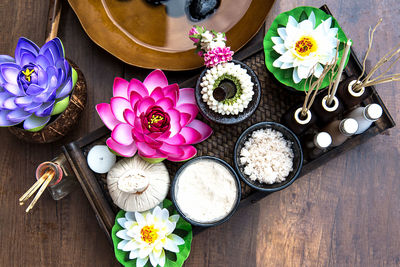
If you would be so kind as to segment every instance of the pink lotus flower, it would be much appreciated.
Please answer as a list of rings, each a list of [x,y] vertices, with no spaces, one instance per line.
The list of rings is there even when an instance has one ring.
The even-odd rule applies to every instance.
[[[230,50],[230,47],[217,47],[215,48],[210,50],[205,53],[204,56],[205,65],[208,67],[212,67],[217,65],[218,64],[231,61],[233,56],[234,52]]]
[[[138,150],[139,156],[157,161],[165,159],[173,161],[181,161],[189,159],[195,155],[197,151],[191,144],[199,143],[211,135],[212,129],[204,123],[195,119],[199,109],[195,103],[194,88],[179,88],[177,84],[168,85],[167,79],[161,70],[155,70],[146,77],[143,83],[134,78],[129,82],[121,78],[115,78],[112,97],[110,103],[97,104],[96,109],[103,122],[112,132],[106,143],[110,149],[125,157],[132,157]]]

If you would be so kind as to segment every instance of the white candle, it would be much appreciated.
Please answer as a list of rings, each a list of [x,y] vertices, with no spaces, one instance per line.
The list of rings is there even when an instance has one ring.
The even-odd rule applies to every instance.
[[[350,50],[350,47],[352,43],[351,39],[348,39],[342,56],[337,74],[332,91],[332,93],[330,97],[327,102],[328,102],[329,106],[331,104],[333,97],[334,96],[335,96],[341,77],[348,54]]]
[[[90,149],[90,150],[87,157],[87,161],[89,168],[93,171],[97,173],[107,173],[112,167],[116,162],[116,155],[111,152],[107,146],[103,145],[97,145]]]

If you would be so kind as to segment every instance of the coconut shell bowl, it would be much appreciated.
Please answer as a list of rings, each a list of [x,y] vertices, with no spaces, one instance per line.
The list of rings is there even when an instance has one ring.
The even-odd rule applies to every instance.
[[[46,126],[39,131],[35,132],[28,131],[19,125],[9,127],[9,131],[17,137],[17,138],[27,142],[36,143],[50,143],[58,140],[65,136],[73,127],[76,123],[85,107],[87,98],[87,88],[85,79],[83,74],[79,68],[75,63],[68,59],[68,61],[77,73],[78,77],[77,81],[70,95],[70,100],[65,110],[61,114],[54,116]]]

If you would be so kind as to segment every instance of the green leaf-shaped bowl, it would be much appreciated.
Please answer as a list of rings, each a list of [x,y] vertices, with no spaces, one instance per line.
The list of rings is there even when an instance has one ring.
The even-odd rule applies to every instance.
[[[304,85],[305,81],[304,79],[297,84],[294,82],[292,77],[293,73],[293,68],[285,69],[275,68],[272,63],[281,55],[273,49],[274,44],[270,37],[279,36],[277,30],[282,27],[286,27],[290,15],[295,18],[298,23],[308,18],[313,11],[316,19],[316,26],[330,17],[332,17],[332,22],[331,27],[338,28],[338,37],[340,41],[339,50],[339,57],[337,63],[338,67],[344,51],[345,43],[347,42],[347,38],[335,18],[327,14],[323,11],[317,8],[305,6],[301,6],[286,12],[284,12],[278,15],[273,22],[266,35],[263,42],[265,55],[265,62],[268,69],[275,77],[280,82],[287,86],[291,87],[298,91],[304,91]],[[326,76],[320,88],[323,88],[329,85],[329,77]],[[345,63],[346,67],[350,54],[350,52]]]
[[[165,250],[166,256],[166,261],[164,267],[181,267],[186,259],[188,258],[190,252],[192,239],[192,226],[187,222],[180,217],[177,223],[175,228],[174,233],[181,237],[186,242],[183,244],[178,246],[179,248],[179,253],[173,253]],[[123,240],[116,236],[116,234],[119,231],[124,229],[120,226],[117,220],[124,217],[126,212],[120,209],[115,219],[115,223],[112,229],[112,237],[115,255],[117,259],[123,266],[128,267],[136,267],[136,259],[129,259],[129,252],[122,251],[117,248],[118,244]],[[170,216],[173,215],[178,214],[174,208],[171,201],[165,199],[163,202],[163,208],[166,208],[169,212]],[[148,261],[144,267],[152,267],[150,261]]]

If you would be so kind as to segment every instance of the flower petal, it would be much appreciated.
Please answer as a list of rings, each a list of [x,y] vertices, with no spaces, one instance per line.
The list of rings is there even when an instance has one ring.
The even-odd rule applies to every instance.
[[[15,62],[14,58],[8,55],[0,55],[0,63],[9,62]]]
[[[162,142],[172,145],[182,145],[186,144],[186,140],[179,132],[178,134],[176,134],[172,137],[165,140]]]
[[[180,122],[180,113],[174,109],[170,109],[169,111],[168,109],[168,113],[170,117],[170,129],[169,129],[171,133],[169,135],[173,137],[176,134],[180,132],[181,128],[182,128]]]
[[[35,112],[35,115],[39,117],[43,117],[50,116],[53,110],[55,101],[54,100],[52,101],[42,103],[41,107]]]
[[[10,110],[14,110],[14,109],[18,108],[18,107],[15,102],[16,98],[17,97],[11,97],[7,99],[3,102],[3,107],[6,109]]]
[[[181,245],[185,243],[185,241],[179,236],[175,234],[172,234],[167,237],[174,241],[177,245]]]
[[[131,79],[131,80],[128,87],[128,96],[130,96],[131,92],[136,92],[143,97],[149,96],[149,92],[148,90],[142,82],[136,79]]]
[[[167,86],[169,84],[165,75],[161,70],[157,69],[153,71],[145,78],[145,79],[143,83],[147,89],[150,94],[156,87],[160,87],[163,88]]]
[[[125,145],[128,146],[132,144],[134,140],[133,141],[132,132],[133,127],[128,124],[124,123],[119,123],[121,124],[116,125],[111,134],[112,139],[121,145]]]
[[[189,114],[191,117],[187,122],[185,125],[192,122],[195,118],[197,115],[199,111],[197,105],[193,104],[183,104],[176,107],[176,108],[179,112]]]
[[[0,127],[7,127],[15,125],[21,122],[22,121],[18,122],[14,122],[8,119],[7,116],[10,112],[11,111],[5,110],[0,110]]]
[[[275,36],[273,37],[271,37],[272,42],[276,45],[279,44],[283,44],[284,43],[282,39],[282,38]]]
[[[161,99],[156,102],[155,103],[156,106],[160,106],[164,111],[166,111],[174,107],[174,102],[169,98],[164,98],[162,99]]]
[[[156,87],[158,88],[154,89],[150,96],[155,101],[157,101],[164,98],[165,97],[163,91],[164,90],[160,87]]]
[[[129,82],[122,78],[118,77],[117,76],[114,80],[113,89],[113,96],[116,97],[120,97],[128,99],[128,90]]]
[[[60,39],[56,37],[56,38],[53,39],[44,44],[41,48],[39,52],[40,55],[44,55],[47,59],[48,61],[54,65],[59,59],[64,57],[64,53],[63,46]]]
[[[120,97],[112,97],[110,101],[111,110],[115,117],[115,118],[121,122],[126,122],[123,115],[125,110],[127,109],[131,109],[131,106],[128,100],[124,98]]]
[[[148,259],[148,257],[142,258],[140,257],[140,253],[139,256],[137,259],[136,263],[136,267],[142,267],[147,263]]]
[[[24,121],[23,128],[27,130],[29,130],[44,126],[45,125],[49,122],[50,118],[50,116],[46,117],[38,117],[33,114],[31,116]]]
[[[179,251],[179,249],[177,245],[174,241],[167,237],[165,240],[164,249],[168,250],[172,252],[178,253]]]
[[[137,143],[136,141],[136,145],[140,154],[144,156],[145,157],[153,157],[153,155],[155,155],[157,151],[153,148],[148,145],[147,143],[138,141]]]
[[[108,138],[106,142],[107,146],[114,151],[120,155],[124,157],[131,157],[136,154],[137,148],[134,142],[130,145],[129,146],[125,145],[121,145],[119,144],[111,138]]]
[[[56,91],[56,98],[63,98],[71,93],[73,87],[73,83],[72,78],[69,78],[67,82],[63,85],[59,87]]]
[[[129,258],[130,259],[135,259],[137,258],[139,254],[139,250],[138,249],[130,251]]]
[[[20,66],[22,66],[26,65],[30,63],[35,63],[36,61],[36,56],[29,52],[24,52],[21,56],[21,61]]]
[[[1,92],[0,95],[0,109],[3,108],[4,108],[4,102],[8,100],[9,98],[13,97],[13,95],[6,91],[7,92]],[[17,97],[16,101],[18,99]]]
[[[48,68],[51,64],[48,59],[44,56],[42,55],[38,55],[35,60],[37,65],[41,66],[44,70]]]
[[[106,103],[102,103],[95,106],[96,110],[106,127],[112,130],[114,129],[116,125],[120,123],[121,122],[117,120],[111,110],[111,108],[110,104]]]
[[[164,267],[166,260],[165,252],[163,249],[162,252],[160,256],[159,263],[160,266],[163,267]]]
[[[126,109],[124,112],[124,118],[127,123],[132,126],[134,126],[135,121],[136,117],[135,113],[131,110],[130,109]]]
[[[135,214],[134,212],[126,212],[125,214],[125,218],[128,220],[137,222],[136,221]]]
[[[18,110],[14,110],[9,113],[8,112],[7,119],[13,122],[15,122],[19,123],[23,121],[29,117],[30,115],[31,117],[31,113],[27,112],[26,112],[22,109],[16,109]]]
[[[179,157],[183,155],[184,155],[184,153],[183,149],[179,146],[170,145],[166,143],[164,143],[160,146],[159,150],[165,154],[169,157]]]
[[[182,161],[187,160],[195,156],[197,152],[196,148],[190,145],[186,145],[188,146],[182,146],[180,147],[184,150],[185,154],[179,157],[168,156],[170,157],[166,158],[171,161]]]
[[[2,78],[5,82],[17,85],[17,81],[18,75],[21,69],[19,65],[15,63],[9,62],[5,63],[0,64],[0,74]]]
[[[294,81],[296,84],[300,82],[301,80],[298,75],[298,69],[297,67],[293,69],[293,76],[292,76]]]
[[[137,212],[134,212],[136,220],[139,225],[140,227],[141,225],[141,227],[146,225],[146,221],[144,217],[141,213]]]
[[[30,52],[34,55],[37,56],[40,50],[38,46],[30,40],[26,38],[22,37],[20,38],[19,38],[15,51],[15,60],[18,65],[20,65],[21,61],[21,57],[23,52],[25,51],[29,51]]]
[[[165,97],[171,98],[170,99],[174,102],[172,103],[176,103],[178,98],[179,98],[179,86],[175,83],[176,84],[169,85],[165,87],[162,89],[164,93]]]
[[[202,136],[199,132],[192,128],[188,127],[183,127],[180,132],[180,133],[184,138],[186,142],[183,144],[188,144],[186,145],[198,143],[202,138]]]
[[[118,218],[117,221],[118,222],[120,226],[124,227],[125,224],[128,220],[125,218]]]
[[[185,104],[196,104],[195,96],[193,88],[181,88],[179,91],[179,98],[176,104],[176,106],[179,106]]]
[[[193,120],[191,123],[186,126],[194,129],[202,135],[201,139],[197,142],[201,142],[209,137],[212,133],[213,132],[211,127],[204,123],[199,120]]]
[[[141,100],[143,101],[138,102],[137,108],[137,112],[136,115],[139,115],[143,113],[146,113],[148,109],[149,108],[155,104],[155,102],[152,98],[148,97],[146,97]]]
[[[128,242],[131,242],[128,240],[123,240],[119,242],[117,246],[117,247],[119,250],[123,250],[123,249]]]
[[[128,236],[127,232],[128,234],[128,230],[124,229],[125,230],[121,230],[116,233],[116,236],[122,239],[127,240],[131,240],[131,238],[132,237]]]
[[[150,261],[152,265],[153,266],[157,266],[159,261],[159,258],[155,257],[156,256],[152,253],[150,253],[149,256]]]

